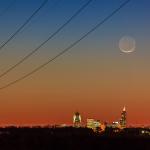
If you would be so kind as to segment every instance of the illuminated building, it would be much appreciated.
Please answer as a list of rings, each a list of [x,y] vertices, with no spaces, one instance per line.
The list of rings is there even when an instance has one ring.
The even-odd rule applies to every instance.
[[[117,121],[112,122],[111,124],[107,124],[107,127],[112,128],[121,128],[121,126],[119,122]]]
[[[145,129],[144,128],[141,132],[141,134],[150,136],[150,131],[149,131]]]
[[[103,123],[100,125],[101,131],[105,131],[106,127],[106,125],[107,124]]]
[[[121,126],[119,122],[117,121],[116,121],[112,123],[112,128],[121,128]]]
[[[90,128],[94,130],[94,131],[98,131],[99,130],[101,125],[100,121],[97,121],[93,119],[87,119],[87,128]]]
[[[81,125],[81,116],[79,112],[76,112],[73,116],[73,123],[74,127],[80,127]]]
[[[127,121],[126,123],[126,117],[127,113],[126,112],[126,108],[124,107],[122,112],[121,115],[120,124],[121,128],[126,128]]]

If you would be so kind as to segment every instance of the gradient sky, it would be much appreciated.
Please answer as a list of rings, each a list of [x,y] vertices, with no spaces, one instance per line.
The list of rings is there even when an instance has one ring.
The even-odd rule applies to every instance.
[[[70,51],[58,59],[30,77],[6,89],[0,91],[0,125],[26,125],[45,124],[72,123],[72,116],[75,111],[79,111],[83,117],[83,121],[86,122],[86,118],[93,118],[110,122],[119,119],[124,104],[127,108],[128,120],[128,124],[150,124],[150,70],[149,66],[150,62],[150,53],[149,49],[150,45],[150,0],[131,0],[131,2],[102,26]],[[47,4],[32,20],[0,53],[0,73],[2,73],[41,43],[44,40],[73,14],[80,7],[88,0],[50,0]],[[94,0],[83,12],[52,40],[47,43],[42,49],[13,71],[6,76],[0,79],[0,85],[2,86],[30,71],[37,66],[44,62],[50,57],[52,57],[66,47],[72,42],[77,39],[105,17],[121,4],[124,0]],[[14,4],[4,14],[0,16],[0,43],[6,40],[32,13],[44,0],[16,0]],[[123,36],[130,36],[136,40],[136,51],[130,54],[125,54],[119,50],[118,43]],[[0,12],[3,12],[13,0],[0,0]]]

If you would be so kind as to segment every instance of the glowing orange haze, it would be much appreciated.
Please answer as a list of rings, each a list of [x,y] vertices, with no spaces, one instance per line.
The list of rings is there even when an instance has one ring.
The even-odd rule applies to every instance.
[[[24,125],[47,124],[67,123],[72,124],[72,116],[75,111],[79,111],[83,117],[83,121],[86,122],[86,118],[93,118],[110,122],[114,120],[118,120],[120,118],[120,114],[124,105],[127,107],[128,123],[131,124],[150,124],[149,115],[150,117],[149,107],[150,103],[149,101],[150,97],[149,90],[150,81],[149,78],[150,72],[143,67],[146,64],[138,65],[139,69],[135,69],[138,64],[135,60],[131,65],[131,60],[125,61],[124,56],[121,58],[112,58],[108,61],[94,57],[92,61],[90,57],[83,60],[79,59],[76,62],[77,56],[70,61],[68,58],[63,58],[56,63],[52,64],[41,72],[37,73],[33,77],[23,81],[11,87],[0,92],[1,105],[0,106],[0,125],[9,125],[13,124]],[[12,74],[11,78],[14,78]]]

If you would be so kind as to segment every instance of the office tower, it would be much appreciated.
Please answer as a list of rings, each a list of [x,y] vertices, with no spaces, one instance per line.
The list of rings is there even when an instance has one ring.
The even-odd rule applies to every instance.
[[[126,128],[127,123],[126,120],[127,113],[126,112],[126,108],[124,107],[122,112],[121,115],[120,124],[121,128]]]
[[[101,126],[101,125],[100,121],[99,121],[92,119],[87,119],[87,128],[90,128],[94,130],[92,131],[99,131]]]
[[[73,123],[74,127],[81,127],[81,116],[79,112],[76,112],[73,116]]]

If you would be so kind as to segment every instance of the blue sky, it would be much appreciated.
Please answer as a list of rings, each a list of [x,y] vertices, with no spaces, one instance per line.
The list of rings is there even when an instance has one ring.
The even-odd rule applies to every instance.
[[[98,30],[93,34],[95,35],[92,41],[99,40],[99,36],[103,38],[111,37],[113,38],[119,38],[124,35],[130,35],[145,42],[144,38],[147,38],[148,34],[148,28],[150,23],[149,19],[149,8],[150,2],[147,0],[130,0],[132,1],[115,16]],[[39,42],[43,40],[51,33],[55,30],[66,20],[83,4],[88,0],[50,0],[47,4],[33,19],[25,28],[12,42],[15,45],[22,42],[20,40],[28,42],[25,39],[31,39],[34,46],[34,41]],[[106,16],[114,9],[120,5],[124,1],[120,0],[94,0],[88,8],[83,12],[69,25],[58,35],[58,40],[62,36],[63,40],[69,42],[68,40],[72,40],[79,37],[83,33],[90,29],[94,24],[101,20]],[[34,0],[16,0],[7,12],[0,16],[0,22],[1,26],[0,33],[0,42],[5,41],[31,14],[43,1],[41,0],[36,0],[36,4]],[[12,0],[2,0],[0,3],[0,11],[2,11],[9,6]],[[98,37],[96,36],[98,32]],[[103,35],[100,35],[102,33]]]

